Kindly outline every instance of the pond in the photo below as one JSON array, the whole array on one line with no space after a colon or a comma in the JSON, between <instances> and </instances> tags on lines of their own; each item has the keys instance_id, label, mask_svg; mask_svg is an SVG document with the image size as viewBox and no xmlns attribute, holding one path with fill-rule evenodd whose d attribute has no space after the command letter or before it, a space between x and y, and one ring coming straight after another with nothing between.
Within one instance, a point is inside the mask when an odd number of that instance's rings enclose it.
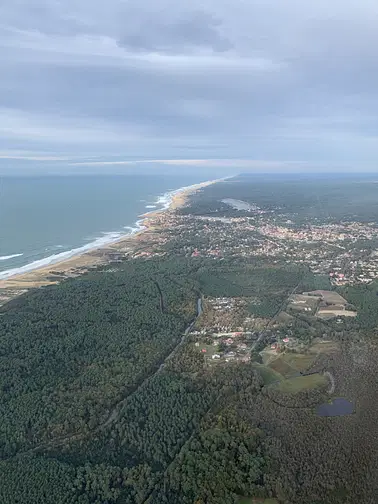
<instances>
[{"instance_id":1,"label":"pond","mask_svg":"<svg viewBox=\"0 0 378 504\"><path fill-rule=\"evenodd\" d=\"M343 416L352 414L354 410L354 406L353 403L343 398L336 398L330 403L326 403L318 406L316 412L318 416L327 416L325 417L334 416Z\"/></svg>"},{"instance_id":2,"label":"pond","mask_svg":"<svg viewBox=\"0 0 378 504\"><path fill-rule=\"evenodd\" d=\"M223 199L222 202L232 207L237 210L242 211L242 210L246 211L250 211L254 209L250 204L244 201L240 200L230 199L232 198L226 198L228 199Z\"/></svg>"}]
</instances>

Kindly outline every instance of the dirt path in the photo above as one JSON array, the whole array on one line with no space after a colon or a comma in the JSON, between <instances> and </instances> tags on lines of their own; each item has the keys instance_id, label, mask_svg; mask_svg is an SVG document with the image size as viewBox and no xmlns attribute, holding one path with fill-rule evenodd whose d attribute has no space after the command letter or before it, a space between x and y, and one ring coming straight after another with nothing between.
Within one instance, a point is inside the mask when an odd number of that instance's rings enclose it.
<instances>
[{"instance_id":1,"label":"dirt path","mask_svg":"<svg viewBox=\"0 0 378 504\"><path fill-rule=\"evenodd\" d=\"M58 447L64 444L82 439L97 433L105 429L114 423L117 422L121 415L122 410L126 403L147 381L152 379L163 370L166 365L173 357L176 353L184 344L186 340L186 337L194 327L196 321L202 312L202 296L197 299L197 313L195 317L186 328L179 342L165 358L156 371L148 376L136 387L134 391L115 405L109 415L107 419L93 430L87 433L76 433L56 438L48 442L42 443L28 450L18 452L16 455L1 460L9 460L18 456L35 453Z\"/></svg>"},{"instance_id":2,"label":"dirt path","mask_svg":"<svg viewBox=\"0 0 378 504\"><path fill-rule=\"evenodd\" d=\"M274 315L270 320L258 338L254 343L251 348L252 353L253 352L258 344L264 340L267 335L266 332L273 323L278 314L283 310L283 308L287 302L287 300L290 296L294 294L299 286L302 280L303 279L301 279L288 295L280 306L276 313Z\"/></svg>"}]
</instances>

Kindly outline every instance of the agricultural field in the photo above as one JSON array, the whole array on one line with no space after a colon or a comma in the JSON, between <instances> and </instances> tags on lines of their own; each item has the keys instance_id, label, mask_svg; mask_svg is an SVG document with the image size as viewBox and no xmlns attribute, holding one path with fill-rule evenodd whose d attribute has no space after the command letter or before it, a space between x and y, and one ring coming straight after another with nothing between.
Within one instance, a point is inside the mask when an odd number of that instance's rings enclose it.
<instances>
[{"instance_id":1,"label":"agricultural field","mask_svg":"<svg viewBox=\"0 0 378 504\"><path fill-rule=\"evenodd\" d=\"M309 349L310 352L314 354L331 354L336 352L339 350L339 346L337 342L333 341L325 341L321 340L315 341L314 339L314 342Z\"/></svg>"},{"instance_id":2,"label":"agricultural field","mask_svg":"<svg viewBox=\"0 0 378 504\"><path fill-rule=\"evenodd\" d=\"M269 367L262 364L256 363L252 363L255 368L259 373L263 380L265 385L268 385L282 381L284 378L282 375Z\"/></svg>"},{"instance_id":3,"label":"agricultural field","mask_svg":"<svg viewBox=\"0 0 378 504\"><path fill-rule=\"evenodd\" d=\"M283 357L277 357L279 358L275 359L268 364L269 367L286 378L291 376L297 373L297 371L290 366L285 360Z\"/></svg>"},{"instance_id":4,"label":"agricultural field","mask_svg":"<svg viewBox=\"0 0 378 504\"><path fill-rule=\"evenodd\" d=\"M310 390L318 388L326 387L328 385L328 381L326 377L318 373L309 375L294 377L282 381L277 384L277 389L281 391L287 393L296 393L300 392L304 390Z\"/></svg>"},{"instance_id":5,"label":"agricultural field","mask_svg":"<svg viewBox=\"0 0 378 504\"><path fill-rule=\"evenodd\" d=\"M312 354L303 354L289 353L285 353L282 358L292 369L298 372L303 372L307 370L311 367L315 360L316 356Z\"/></svg>"},{"instance_id":6,"label":"agricultural field","mask_svg":"<svg viewBox=\"0 0 378 504\"><path fill-rule=\"evenodd\" d=\"M295 375L299 372L303 372L309 369L316 360L316 354L312 353L300 354L302 353L283 353L278 355L276 351L266 350L263 353L263 360L264 364L286 377L289 377Z\"/></svg>"},{"instance_id":7,"label":"agricultural field","mask_svg":"<svg viewBox=\"0 0 378 504\"><path fill-rule=\"evenodd\" d=\"M327 354L337 351L338 347L337 343L330 341L318 341L308 349L308 353L298 353L286 352L278 355L275 351L268 349L262 352L263 361L263 365L255 365L260 374L263 379L266 386L275 386L279 390L286 393L296 393L305 390L310 390L327 386L328 382L327 377L317 373L304 375L301 374L310 371L316 360L319 354L323 353Z\"/></svg>"}]
</instances>

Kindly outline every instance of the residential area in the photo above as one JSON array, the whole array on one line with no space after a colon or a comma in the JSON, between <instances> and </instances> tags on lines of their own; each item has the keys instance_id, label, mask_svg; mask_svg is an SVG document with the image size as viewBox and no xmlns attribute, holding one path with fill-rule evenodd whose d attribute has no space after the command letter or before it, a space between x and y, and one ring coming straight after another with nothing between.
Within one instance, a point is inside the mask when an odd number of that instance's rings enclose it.
<instances>
[{"instance_id":1,"label":"residential area","mask_svg":"<svg viewBox=\"0 0 378 504\"><path fill-rule=\"evenodd\" d=\"M344 222L337 224L308 224L300 226L288 219L282 224L282 215L274 212L264 212L250 204L246 215L234 217L194 215L184 215L174 212L165 212L155 217L155 229L164 228L165 234L155 234L155 248L146 252L135 252L136 256L152 257L161 254L165 244L175 235L180 234L180 245L177 245L177 253L193 257L219 259L228 257L255 258L266 258L272 261L300 264L307 266L313 273L325 275L329 278L331 285L340 286L368 283L378 277L378 226L374 223Z\"/></svg>"}]
</instances>

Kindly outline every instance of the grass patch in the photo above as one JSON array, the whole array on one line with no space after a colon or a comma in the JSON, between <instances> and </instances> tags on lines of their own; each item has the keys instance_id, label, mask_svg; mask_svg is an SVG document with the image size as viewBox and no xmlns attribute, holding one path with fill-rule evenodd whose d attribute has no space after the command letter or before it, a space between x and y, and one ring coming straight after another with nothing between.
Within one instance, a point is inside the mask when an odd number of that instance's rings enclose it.
<instances>
[{"instance_id":1,"label":"grass patch","mask_svg":"<svg viewBox=\"0 0 378 504\"><path fill-rule=\"evenodd\" d=\"M264 365L258 363L254 363L253 365L260 374L263 380L265 385L268 385L282 381L284 379L282 375L274 370Z\"/></svg>"},{"instance_id":2,"label":"grass patch","mask_svg":"<svg viewBox=\"0 0 378 504\"><path fill-rule=\"evenodd\" d=\"M316 359L316 355L307 354L291 353L287 353L282 356L284 361L288 364L295 370L301 372L308 370L312 365Z\"/></svg>"},{"instance_id":3,"label":"grass patch","mask_svg":"<svg viewBox=\"0 0 378 504\"><path fill-rule=\"evenodd\" d=\"M271 360L275 358L275 354L271 351L266 349L260 352L260 353L264 365L268 365Z\"/></svg>"},{"instance_id":4,"label":"grass patch","mask_svg":"<svg viewBox=\"0 0 378 504\"><path fill-rule=\"evenodd\" d=\"M287 378L294 376L299 372L303 372L308 370L314 362L316 358L316 354L283 353L277 357L270 355L268 358L268 353L265 357L264 363L270 368L275 371Z\"/></svg>"},{"instance_id":5,"label":"grass patch","mask_svg":"<svg viewBox=\"0 0 378 504\"><path fill-rule=\"evenodd\" d=\"M326 377L317 373L311 375L305 376L301 376L287 379L277 384L277 389L282 392L289 393L296 393L300 392L304 390L309 390L327 386L328 384Z\"/></svg>"},{"instance_id":6,"label":"grass patch","mask_svg":"<svg viewBox=\"0 0 378 504\"><path fill-rule=\"evenodd\" d=\"M287 377L296 373L296 370L291 367L285 360L282 355L269 363L269 367L273 370L279 373L285 377Z\"/></svg>"},{"instance_id":7,"label":"grass patch","mask_svg":"<svg viewBox=\"0 0 378 504\"><path fill-rule=\"evenodd\" d=\"M334 352L338 350L339 348L338 343L334 341L319 341L315 343L310 347L309 351L313 353L326 353L326 354Z\"/></svg>"}]
</instances>

